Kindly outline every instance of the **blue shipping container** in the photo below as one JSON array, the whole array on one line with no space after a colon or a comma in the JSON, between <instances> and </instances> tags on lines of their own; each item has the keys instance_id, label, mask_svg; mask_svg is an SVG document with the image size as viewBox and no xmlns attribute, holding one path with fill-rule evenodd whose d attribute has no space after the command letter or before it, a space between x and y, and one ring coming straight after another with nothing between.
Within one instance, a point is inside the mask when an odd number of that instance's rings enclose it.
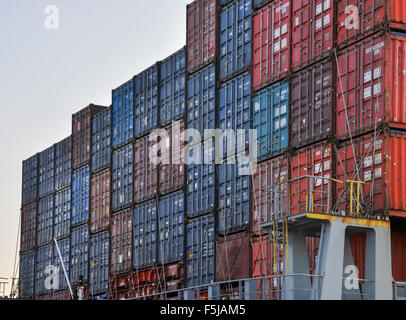
<instances>
[{"instance_id":1,"label":"blue shipping container","mask_svg":"<svg viewBox=\"0 0 406 320\"><path fill-rule=\"evenodd\" d=\"M54 190L54 181L55 173L54 169L55 159L55 150L54 145L39 154L39 198L43 197L53 192Z\"/></svg>"},{"instance_id":2,"label":"blue shipping container","mask_svg":"<svg viewBox=\"0 0 406 320\"><path fill-rule=\"evenodd\" d=\"M151 201L148 201L136 206L134 209L133 222L134 220L133 239L133 267L136 269L141 269L151 267L154 265L157 260L157 204L155 199Z\"/></svg>"},{"instance_id":3,"label":"blue shipping container","mask_svg":"<svg viewBox=\"0 0 406 320\"><path fill-rule=\"evenodd\" d=\"M71 169L72 163L72 140L71 136L61 141L55 145L55 189L60 190L67 187L71 185L71 179L72 173Z\"/></svg>"},{"instance_id":4,"label":"blue shipping container","mask_svg":"<svg viewBox=\"0 0 406 320\"><path fill-rule=\"evenodd\" d=\"M71 188L66 188L57 192L55 196L55 201L54 224L54 234L57 239L68 237L70 234L71 209Z\"/></svg>"},{"instance_id":5,"label":"blue shipping container","mask_svg":"<svg viewBox=\"0 0 406 320\"><path fill-rule=\"evenodd\" d=\"M46 268L53 265L53 248L52 244L50 244L45 246L41 247L37 250L36 258L35 285L35 291L36 295L41 295L46 293L51 290L54 283L49 280L53 277L51 271Z\"/></svg>"},{"instance_id":6,"label":"blue shipping container","mask_svg":"<svg viewBox=\"0 0 406 320\"><path fill-rule=\"evenodd\" d=\"M90 173L89 166L85 166L77 170L73 173L72 182L72 208L71 225L76 226L87 222L89 218L90 184Z\"/></svg>"},{"instance_id":7,"label":"blue shipping container","mask_svg":"<svg viewBox=\"0 0 406 320\"><path fill-rule=\"evenodd\" d=\"M111 156L111 109L109 108L102 111L95 115L93 119L92 128L92 172L94 173L102 170L110 166Z\"/></svg>"},{"instance_id":8,"label":"blue shipping container","mask_svg":"<svg viewBox=\"0 0 406 320\"><path fill-rule=\"evenodd\" d=\"M133 180L134 182L133 169L134 160L133 151L133 146L132 144L118 150L113 153L112 168L112 200L111 202L113 211L117 211L125 208L131 205L133 200Z\"/></svg>"},{"instance_id":9,"label":"blue shipping container","mask_svg":"<svg viewBox=\"0 0 406 320\"><path fill-rule=\"evenodd\" d=\"M154 65L134 77L134 100L135 136L139 138L147 134L158 126L158 66Z\"/></svg>"},{"instance_id":10,"label":"blue shipping container","mask_svg":"<svg viewBox=\"0 0 406 320\"><path fill-rule=\"evenodd\" d=\"M39 163L38 154L24 161L23 162L23 170L22 175L23 179L22 192L22 201L23 205L27 204L37 199L38 189L38 169Z\"/></svg>"},{"instance_id":11,"label":"blue shipping container","mask_svg":"<svg viewBox=\"0 0 406 320\"><path fill-rule=\"evenodd\" d=\"M168 195L161 198L159 202L158 223L158 233L159 237L158 252L158 261L163 264L166 264L181 260L184 254L184 193L180 191Z\"/></svg>"},{"instance_id":12,"label":"blue shipping container","mask_svg":"<svg viewBox=\"0 0 406 320\"><path fill-rule=\"evenodd\" d=\"M213 215L205 215L207 216L202 216L189 221L186 230L187 235L186 250L186 287L196 286L213 283L215 275L215 242L214 219Z\"/></svg>"},{"instance_id":13,"label":"blue shipping container","mask_svg":"<svg viewBox=\"0 0 406 320\"><path fill-rule=\"evenodd\" d=\"M35 251L28 251L20 254L20 259L19 282L19 297L24 299L25 298L29 298L34 295L35 263Z\"/></svg>"},{"instance_id":14,"label":"blue shipping container","mask_svg":"<svg viewBox=\"0 0 406 320\"><path fill-rule=\"evenodd\" d=\"M215 66L208 66L193 74L188 81L187 103L188 107L187 114L187 121L186 125L187 129L194 129L198 130L203 139L205 129L215 129L216 123L216 85Z\"/></svg>"},{"instance_id":15,"label":"blue shipping container","mask_svg":"<svg viewBox=\"0 0 406 320\"><path fill-rule=\"evenodd\" d=\"M102 293L106 293L108 291L109 281L109 268L110 246L110 235L108 231L104 231L93 236L91 236L90 243L90 266L89 289L89 293L91 296Z\"/></svg>"},{"instance_id":16,"label":"blue shipping container","mask_svg":"<svg viewBox=\"0 0 406 320\"><path fill-rule=\"evenodd\" d=\"M289 129L288 125L289 121L289 109L288 105L289 101L289 86L287 82L279 82L262 90L253 97L253 125L254 129L257 129L258 141L258 158L262 160L276 156L284 152L288 145Z\"/></svg>"},{"instance_id":17,"label":"blue shipping container","mask_svg":"<svg viewBox=\"0 0 406 320\"><path fill-rule=\"evenodd\" d=\"M235 75L243 70L248 68L251 62L251 0L235 0L221 10L220 17L220 72L219 76L220 80L224 80Z\"/></svg>"},{"instance_id":18,"label":"blue shipping container","mask_svg":"<svg viewBox=\"0 0 406 320\"><path fill-rule=\"evenodd\" d=\"M59 240L57 241L68 277L69 277L70 263L69 264L70 258L70 238L64 238L66 239ZM53 265L57 267L58 268L59 276L59 289L57 290L62 290L68 288L68 286L62 266L60 258L57 250L56 245L54 245L53 250Z\"/></svg>"},{"instance_id":19,"label":"blue shipping container","mask_svg":"<svg viewBox=\"0 0 406 320\"><path fill-rule=\"evenodd\" d=\"M73 229L71 236L70 262L70 280L72 285L78 284L79 278L81 275L85 283L88 279L88 275L89 239L89 230L87 225L83 225Z\"/></svg>"},{"instance_id":20,"label":"blue shipping container","mask_svg":"<svg viewBox=\"0 0 406 320\"><path fill-rule=\"evenodd\" d=\"M183 117L185 109L185 102L186 98L185 93L186 71L185 66L185 49L183 49L170 56L160 64L160 124L163 126L169 125L172 121L177 120Z\"/></svg>"},{"instance_id":21,"label":"blue shipping container","mask_svg":"<svg viewBox=\"0 0 406 320\"><path fill-rule=\"evenodd\" d=\"M117 148L127 144L133 139L134 135L134 83L132 79L112 92L112 124L113 128L112 133L112 147Z\"/></svg>"},{"instance_id":22,"label":"blue shipping container","mask_svg":"<svg viewBox=\"0 0 406 320\"><path fill-rule=\"evenodd\" d=\"M274 0L253 0L253 8L257 9L261 7L266 5L268 3Z\"/></svg>"},{"instance_id":23,"label":"blue shipping container","mask_svg":"<svg viewBox=\"0 0 406 320\"><path fill-rule=\"evenodd\" d=\"M52 241L53 237L54 215L54 196L50 195L40 200L38 204L37 223L37 246L42 246L48 244Z\"/></svg>"}]
</instances>

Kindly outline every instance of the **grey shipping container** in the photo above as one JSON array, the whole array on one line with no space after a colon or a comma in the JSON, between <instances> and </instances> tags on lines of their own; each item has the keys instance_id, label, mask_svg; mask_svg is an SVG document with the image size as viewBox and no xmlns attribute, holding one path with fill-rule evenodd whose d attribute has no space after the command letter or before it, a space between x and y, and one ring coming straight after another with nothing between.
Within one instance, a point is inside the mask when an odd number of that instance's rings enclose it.
<instances>
[{"instance_id":1,"label":"grey shipping container","mask_svg":"<svg viewBox=\"0 0 406 320\"><path fill-rule=\"evenodd\" d=\"M73 173L72 182L72 206L71 225L76 226L87 222L89 218L90 196L90 170L88 165L77 170Z\"/></svg>"},{"instance_id":2,"label":"grey shipping container","mask_svg":"<svg viewBox=\"0 0 406 320\"><path fill-rule=\"evenodd\" d=\"M60 190L71 185L72 167L72 163L71 159L72 155L72 140L71 136L61 141L55 145L55 190Z\"/></svg>"},{"instance_id":3,"label":"grey shipping container","mask_svg":"<svg viewBox=\"0 0 406 320\"><path fill-rule=\"evenodd\" d=\"M209 284L214 282L215 272L215 242L214 217L211 215L206 215L191 220L187 223L186 232L187 236L186 245L186 286L189 287Z\"/></svg>"},{"instance_id":4,"label":"grey shipping container","mask_svg":"<svg viewBox=\"0 0 406 320\"><path fill-rule=\"evenodd\" d=\"M70 238L64 238L66 239L57 240L57 241L66 271L69 278L70 265L69 260L70 262ZM53 250L53 265L58 268L59 276L59 289L56 290L62 290L67 288L68 286L62 266L60 258L57 250L56 245L54 245Z\"/></svg>"},{"instance_id":5,"label":"grey shipping container","mask_svg":"<svg viewBox=\"0 0 406 320\"><path fill-rule=\"evenodd\" d=\"M19 297L24 299L25 298L31 298L34 296L35 272L35 252L33 250L21 253L20 258L19 283Z\"/></svg>"},{"instance_id":6,"label":"grey shipping container","mask_svg":"<svg viewBox=\"0 0 406 320\"><path fill-rule=\"evenodd\" d=\"M105 231L90 237L90 264L89 287L89 294L93 296L94 295L102 293L107 293L109 284L109 268L110 246L110 235L108 231Z\"/></svg>"},{"instance_id":7,"label":"grey shipping container","mask_svg":"<svg viewBox=\"0 0 406 320\"><path fill-rule=\"evenodd\" d=\"M133 201L133 180L134 182L133 171L134 158L133 155L133 144L124 147L118 150L113 153L112 166L112 198L111 202L113 211L117 211L127 207L131 205Z\"/></svg>"},{"instance_id":8,"label":"grey shipping container","mask_svg":"<svg viewBox=\"0 0 406 320\"><path fill-rule=\"evenodd\" d=\"M29 203L37 199L38 193L38 177L39 173L38 171L39 163L39 159L38 154L24 161L23 162L23 170L22 175L23 179L22 190L22 204L24 205Z\"/></svg>"},{"instance_id":9,"label":"grey shipping container","mask_svg":"<svg viewBox=\"0 0 406 320\"><path fill-rule=\"evenodd\" d=\"M157 262L157 203L155 199L151 201L148 201L136 206L134 209L133 216L134 227L133 232L133 266L136 270L154 266L153 265Z\"/></svg>"},{"instance_id":10,"label":"grey shipping container","mask_svg":"<svg viewBox=\"0 0 406 320\"><path fill-rule=\"evenodd\" d=\"M55 148L56 147L52 146L39 154L39 199L50 194L54 191L54 181L55 173L54 169L55 161Z\"/></svg>"},{"instance_id":11,"label":"grey shipping container","mask_svg":"<svg viewBox=\"0 0 406 320\"><path fill-rule=\"evenodd\" d=\"M51 269L47 269L47 267L52 266L53 260L53 248L52 244L50 244L45 246L38 248L36 255L35 286L35 291L36 295L41 295L47 293L47 291L51 290L55 284L51 281L52 277L52 273Z\"/></svg>"},{"instance_id":12,"label":"grey shipping container","mask_svg":"<svg viewBox=\"0 0 406 320\"><path fill-rule=\"evenodd\" d=\"M96 114L93 119L92 130L92 163L91 167L93 173L100 171L110 166L111 158L111 107Z\"/></svg>"},{"instance_id":13,"label":"grey shipping container","mask_svg":"<svg viewBox=\"0 0 406 320\"><path fill-rule=\"evenodd\" d=\"M71 189L69 187L59 191L55 195L55 200L54 223L54 236L58 239L64 238L69 236L70 232L71 220Z\"/></svg>"},{"instance_id":14,"label":"grey shipping container","mask_svg":"<svg viewBox=\"0 0 406 320\"><path fill-rule=\"evenodd\" d=\"M184 253L184 193L180 191L168 195L161 198L159 202L158 213L158 233L159 237L158 248L158 261L162 264L168 264L183 259Z\"/></svg>"},{"instance_id":15,"label":"grey shipping container","mask_svg":"<svg viewBox=\"0 0 406 320\"><path fill-rule=\"evenodd\" d=\"M51 195L39 200L38 206L37 227L37 246L42 246L47 244L51 242L53 238L54 213L54 197L55 196Z\"/></svg>"},{"instance_id":16,"label":"grey shipping container","mask_svg":"<svg viewBox=\"0 0 406 320\"><path fill-rule=\"evenodd\" d=\"M71 284L74 285L78 284L79 279L80 275L86 283L88 279L88 274L89 242L89 230L87 225L83 225L72 229L71 238L70 263L70 276Z\"/></svg>"}]
</instances>

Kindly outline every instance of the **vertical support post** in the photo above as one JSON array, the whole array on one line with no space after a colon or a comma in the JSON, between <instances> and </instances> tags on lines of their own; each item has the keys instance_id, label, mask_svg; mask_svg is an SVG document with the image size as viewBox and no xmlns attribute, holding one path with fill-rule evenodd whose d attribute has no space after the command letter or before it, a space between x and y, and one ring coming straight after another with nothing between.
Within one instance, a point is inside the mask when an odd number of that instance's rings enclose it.
<instances>
[{"instance_id":1,"label":"vertical support post","mask_svg":"<svg viewBox=\"0 0 406 320\"><path fill-rule=\"evenodd\" d=\"M244 283L244 300L257 300L257 292L258 290L257 285L257 281L255 280L245 280Z\"/></svg>"},{"instance_id":2,"label":"vertical support post","mask_svg":"<svg viewBox=\"0 0 406 320\"><path fill-rule=\"evenodd\" d=\"M219 300L220 296L220 289L218 285L215 286L211 285L208 288L208 300Z\"/></svg>"}]
</instances>

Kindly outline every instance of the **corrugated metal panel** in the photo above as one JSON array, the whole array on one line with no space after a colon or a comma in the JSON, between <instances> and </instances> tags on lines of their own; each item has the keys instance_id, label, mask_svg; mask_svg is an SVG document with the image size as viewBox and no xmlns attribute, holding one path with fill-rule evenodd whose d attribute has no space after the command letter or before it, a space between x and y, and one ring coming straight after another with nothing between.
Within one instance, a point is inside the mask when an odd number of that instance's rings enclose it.
<instances>
[{"instance_id":1,"label":"corrugated metal panel","mask_svg":"<svg viewBox=\"0 0 406 320\"><path fill-rule=\"evenodd\" d=\"M246 232L238 234L232 235L222 238L217 238L216 247L216 281L222 281L244 279L250 278L250 248L251 246L249 233Z\"/></svg>"},{"instance_id":2,"label":"corrugated metal panel","mask_svg":"<svg viewBox=\"0 0 406 320\"><path fill-rule=\"evenodd\" d=\"M72 172L71 168L72 164L72 137L70 136L55 145L55 190L60 190L71 185L71 180Z\"/></svg>"},{"instance_id":3,"label":"corrugated metal panel","mask_svg":"<svg viewBox=\"0 0 406 320\"><path fill-rule=\"evenodd\" d=\"M184 256L184 215L185 211L184 204L184 193L180 191L168 195L160 199L158 210L158 234L159 238L158 249L158 261L162 264L166 264L181 260Z\"/></svg>"},{"instance_id":4,"label":"corrugated metal panel","mask_svg":"<svg viewBox=\"0 0 406 320\"><path fill-rule=\"evenodd\" d=\"M187 6L187 72L192 73L213 61L216 55L216 36L218 23L217 20L217 0L196 0Z\"/></svg>"},{"instance_id":5,"label":"corrugated metal panel","mask_svg":"<svg viewBox=\"0 0 406 320\"><path fill-rule=\"evenodd\" d=\"M109 279L109 268L110 246L110 235L108 231L105 231L90 237L90 267L89 288L89 292L92 296L96 294L104 293L108 291Z\"/></svg>"},{"instance_id":6,"label":"corrugated metal panel","mask_svg":"<svg viewBox=\"0 0 406 320\"><path fill-rule=\"evenodd\" d=\"M299 69L328 55L333 48L334 44L334 0L313 0L309 1L293 0L292 3L292 43L291 47L292 53L292 68L295 70Z\"/></svg>"},{"instance_id":7,"label":"corrugated metal panel","mask_svg":"<svg viewBox=\"0 0 406 320\"><path fill-rule=\"evenodd\" d=\"M67 239L58 240L58 244L64 264L67 273L69 278L70 266L70 238L65 238ZM59 268L59 289L61 290L67 288L68 286L65 276L57 249L55 245L53 245L53 264L54 266Z\"/></svg>"},{"instance_id":8,"label":"corrugated metal panel","mask_svg":"<svg viewBox=\"0 0 406 320\"><path fill-rule=\"evenodd\" d=\"M44 294L49 290L46 286L46 280L50 275L50 273L46 273L46 268L51 265L52 265L53 261L53 248L51 244L43 247L38 248L36 255L36 260L35 283L35 291L36 295L40 295Z\"/></svg>"},{"instance_id":9,"label":"corrugated metal panel","mask_svg":"<svg viewBox=\"0 0 406 320\"><path fill-rule=\"evenodd\" d=\"M252 1L253 3L253 8L257 9L274 0L254 0Z\"/></svg>"},{"instance_id":10,"label":"corrugated metal panel","mask_svg":"<svg viewBox=\"0 0 406 320\"><path fill-rule=\"evenodd\" d=\"M189 130L192 128L199 131L202 137L204 136L204 129L215 129L216 123L216 79L215 68L212 64L211 66L206 67L190 76L188 81L187 102L188 107L187 110L187 121L186 126Z\"/></svg>"},{"instance_id":11,"label":"corrugated metal panel","mask_svg":"<svg viewBox=\"0 0 406 320\"><path fill-rule=\"evenodd\" d=\"M51 292L45 295L35 297L35 300L40 301L66 301L71 300L71 297L69 289L65 289L65 290L53 292Z\"/></svg>"},{"instance_id":12,"label":"corrugated metal panel","mask_svg":"<svg viewBox=\"0 0 406 320\"><path fill-rule=\"evenodd\" d=\"M253 97L252 106L253 104L253 128L257 130L258 142L258 159L264 159L279 155L288 147L289 133L289 86L287 82L279 82L261 91Z\"/></svg>"},{"instance_id":13,"label":"corrugated metal panel","mask_svg":"<svg viewBox=\"0 0 406 320\"><path fill-rule=\"evenodd\" d=\"M106 168L110 166L111 158L111 107L96 114L93 119L92 128L92 172L97 172Z\"/></svg>"},{"instance_id":14,"label":"corrugated metal panel","mask_svg":"<svg viewBox=\"0 0 406 320\"><path fill-rule=\"evenodd\" d=\"M365 279L366 259L366 233L364 232L361 232L349 235L350 247L353 259L355 265L358 269L358 278L361 279ZM363 281L359 282L363 283Z\"/></svg>"},{"instance_id":15,"label":"corrugated metal panel","mask_svg":"<svg viewBox=\"0 0 406 320\"><path fill-rule=\"evenodd\" d=\"M270 222L273 213L286 211L289 205L288 192L288 185L287 181L289 180L290 160L287 156L281 156L258 164L257 170L254 176L253 181L252 196L251 194L252 202L251 228L252 234L258 234L260 231L259 223ZM280 183L287 182L284 184Z\"/></svg>"},{"instance_id":16,"label":"corrugated metal panel","mask_svg":"<svg viewBox=\"0 0 406 320\"><path fill-rule=\"evenodd\" d=\"M254 91L258 90L275 81L277 81L286 75L290 68L290 53L291 49L290 44L291 22L291 0L279 0L270 3L253 14L253 66L253 76L252 85Z\"/></svg>"},{"instance_id":17,"label":"corrugated metal panel","mask_svg":"<svg viewBox=\"0 0 406 320\"><path fill-rule=\"evenodd\" d=\"M79 169L73 173L72 182L72 213L71 222L72 226L76 226L88 221L89 217L90 193L90 173L89 166L86 166Z\"/></svg>"},{"instance_id":18,"label":"corrugated metal panel","mask_svg":"<svg viewBox=\"0 0 406 320\"><path fill-rule=\"evenodd\" d=\"M187 223L186 232L187 236L186 245L186 286L188 287L202 285L212 283L214 282L215 274L215 234L214 217L211 215L206 215L191 220Z\"/></svg>"},{"instance_id":19,"label":"corrugated metal panel","mask_svg":"<svg viewBox=\"0 0 406 320\"><path fill-rule=\"evenodd\" d=\"M72 229L71 240L71 246L70 261L71 259L70 268L70 280L72 285L78 284L79 278L81 276L83 277L83 281L87 283L89 270L88 266L89 262L88 260L89 256L89 230L87 225L82 225L82 226Z\"/></svg>"},{"instance_id":20,"label":"corrugated metal panel","mask_svg":"<svg viewBox=\"0 0 406 320\"><path fill-rule=\"evenodd\" d=\"M274 259L276 258L274 255L274 247L272 241L269 241L268 235L252 238L252 275L254 278L267 276L271 276L275 275L275 265ZM283 252L282 250L279 258L280 262L279 270L283 270Z\"/></svg>"},{"instance_id":21,"label":"corrugated metal panel","mask_svg":"<svg viewBox=\"0 0 406 320\"><path fill-rule=\"evenodd\" d=\"M19 284L19 298L28 298L34 296L35 272L35 251L28 251L24 253L21 253L20 257Z\"/></svg>"},{"instance_id":22,"label":"corrugated metal panel","mask_svg":"<svg viewBox=\"0 0 406 320\"><path fill-rule=\"evenodd\" d=\"M121 274L126 272L130 270L132 266L132 249L133 217L133 213L131 209L128 209L117 213L112 216L111 227L111 252L110 271L113 275L117 274Z\"/></svg>"},{"instance_id":23,"label":"corrugated metal panel","mask_svg":"<svg viewBox=\"0 0 406 320\"><path fill-rule=\"evenodd\" d=\"M30 250L34 248L36 244L37 223L36 218L37 220L37 202L32 203L24 206L22 206L21 212L21 235L20 250L25 251Z\"/></svg>"},{"instance_id":24,"label":"corrugated metal panel","mask_svg":"<svg viewBox=\"0 0 406 320\"><path fill-rule=\"evenodd\" d=\"M186 64L185 60L186 50L187 49L183 48L160 63L160 125L163 126L170 124L172 121L177 120L183 117L185 110L185 104L186 96L185 92L186 84Z\"/></svg>"},{"instance_id":25,"label":"corrugated metal panel","mask_svg":"<svg viewBox=\"0 0 406 320\"><path fill-rule=\"evenodd\" d=\"M109 227L110 217L110 181L111 177L109 168L94 175L91 180L91 196L90 200L91 202L90 211L90 229L91 233L96 233L103 230L107 229Z\"/></svg>"},{"instance_id":26,"label":"corrugated metal panel","mask_svg":"<svg viewBox=\"0 0 406 320\"><path fill-rule=\"evenodd\" d=\"M37 227L37 246L42 246L47 244L51 242L53 237L54 213L54 196L51 195L39 200L38 206Z\"/></svg>"},{"instance_id":27,"label":"corrugated metal panel","mask_svg":"<svg viewBox=\"0 0 406 320\"><path fill-rule=\"evenodd\" d=\"M147 136L136 141L134 145L134 202L139 203L151 199L155 197L158 191L158 166L154 165L150 157L150 151L155 142L151 141L148 136Z\"/></svg>"},{"instance_id":28,"label":"corrugated metal panel","mask_svg":"<svg viewBox=\"0 0 406 320\"><path fill-rule=\"evenodd\" d=\"M348 120L352 136L373 130L377 125L384 122L393 127L406 128L406 114L405 110L406 100L406 57L404 53L406 49L406 36L379 33L342 51L338 58L338 66L341 79L337 74L337 114L337 137L341 139L349 137Z\"/></svg>"},{"instance_id":29,"label":"corrugated metal panel","mask_svg":"<svg viewBox=\"0 0 406 320\"><path fill-rule=\"evenodd\" d=\"M112 92L112 147L117 148L127 144L133 139L134 135L134 84L133 80L130 80Z\"/></svg>"},{"instance_id":30,"label":"corrugated metal panel","mask_svg":"<svg viewBox=\"0 0 406 320\"><path fill-rule=\"evenodd\" d=\"M331 60L325 60L294 74L291 83L291 94L290 109L291 119L290 144L294 147L301 147L315 142L325 138L333 133L332 121L333 113L332 107L333 103L333 64Z\"/></svg>"},{"instance_id":31,"label":"corrugated metal panel","mask_svg":"<svg viewBox=\"0 0 406 320\"><path fill-rule=\"evenodd\" d=\"M55 198L55 202L54 225L54 234L57 239L62 239L60 238L68 237L70 233L71 217L71 188L66 188L56 193Z\"/></svg>"},{"instance_id":32,"label":"corrugated metal panel","mask_svg":"<svg viewBox=\"0 0 406 320\"><path fill-rule=\"evenodd\" d=\"M22 183L23 181L22 188L22 204L24 205L37 199L38 193L39 159L38 154L24 161L23 162Z\"/></svg>"},{"instance_id":33,"label":"corrugated metal panel","mask_svg":"<svg viewBox=\"0 0 406 320\"><path fill-rule=\"evenodd\" d=\"M54 191L54 183L55 173L54 168L55 170L54 164L55 148L56 147L52 146L39 154L39 180L38 184L39 190L39 197L41 198L46 196L50 194Z\"/></svg>"},{"instance_id":34,"label":"corrugated metal panel","mask_svg":"<svg viewBox=\"0 0 406 320\"><path fill-rule=\"evenodd\" d=\"M134 77L134 102L135 136L139 138L147 134L158 125L158 86L158 65L154 65L141 73Z\"/></svg>"},{"instance_id":35,"label":"corrugated metal panel","mask_svg":"<svg viewBox=\"0 0 406 320\"><path fill-rule=\"evenodd\" d=\"M406 261L406 232L396 232L392 231L391 235L392 255L392 269L393 277L395 281L406 282L406 267L405 269Z\"/></svg>"},{"instance_id":36,"label":"corrugated metal panel","mask_svg":"<svg viewBox=\"0 0 406 320\"><path fill-rule=\"evenodd\" d=\"M250 66L251 60L251 0L235 0L220 11L220 36L219 79L224 80L234 75Z\"/></svg>"},{"instance_id":37,"label":"corrugated metal panel","mask_svg":"<svg viewBox=\"0 0 406 320\"><path fill-rule=\"evenodd\" d=\"M111 174L112 194L111 205L113 211L117 211L130 205L133 201L133 165L134 161L133 150L133 145L128 145L118 150L113 153L112 164L112 176Z\"/></svg>"},{"instance_id":38,"label":"corrugated metal panel","mask_svg":"<svg viewBox=\"0 0 406 320\"><path fill-rule=\"evenodd\" d=\"M318 237L307 237L306 240L306 247L308 252L309 262L309 268L310 274L314 275L315 273L316 268L318 259L319 248L320 242L320 238Z\"/></svg>"},{"instance_id":39,"label":"corrugated metal panel","mask_svg":"<svg viewBox=\"0 0 406 320\"><path fill-rule=\"evenodd\" d=\"M133 239L133 268L140 269L151 267L157 262L157 247L158 243L157 234L157 203L155 199L138 205L134 209L134 213L133 218L134 222Z\"/></svg>"}]
</instances>

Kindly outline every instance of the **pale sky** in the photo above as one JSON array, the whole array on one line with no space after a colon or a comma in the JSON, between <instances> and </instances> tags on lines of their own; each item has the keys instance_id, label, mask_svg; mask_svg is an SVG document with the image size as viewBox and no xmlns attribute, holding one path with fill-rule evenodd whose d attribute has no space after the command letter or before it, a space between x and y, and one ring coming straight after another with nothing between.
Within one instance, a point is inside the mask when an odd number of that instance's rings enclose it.
<instances>
[{"instance_id":1,"label":"pale sky","mask_svg":"<svg viewBox=\"0 0 406 320\"><path fill-rule=\"evenodd\" d=\"M11 278L16 244L21 193L21 162L31 156L70 135L71 129L71 115L91 103L109 106L111 102L111 91L157 61L162 60L184 46L186 41L186 5L192 0L0 0L0 145L1 149L0 166L0 277ZM44 11L48 5L56 5L59 9L59 30L46 30L45 25L46 15Z\"/></svg>"}]
</instances>

